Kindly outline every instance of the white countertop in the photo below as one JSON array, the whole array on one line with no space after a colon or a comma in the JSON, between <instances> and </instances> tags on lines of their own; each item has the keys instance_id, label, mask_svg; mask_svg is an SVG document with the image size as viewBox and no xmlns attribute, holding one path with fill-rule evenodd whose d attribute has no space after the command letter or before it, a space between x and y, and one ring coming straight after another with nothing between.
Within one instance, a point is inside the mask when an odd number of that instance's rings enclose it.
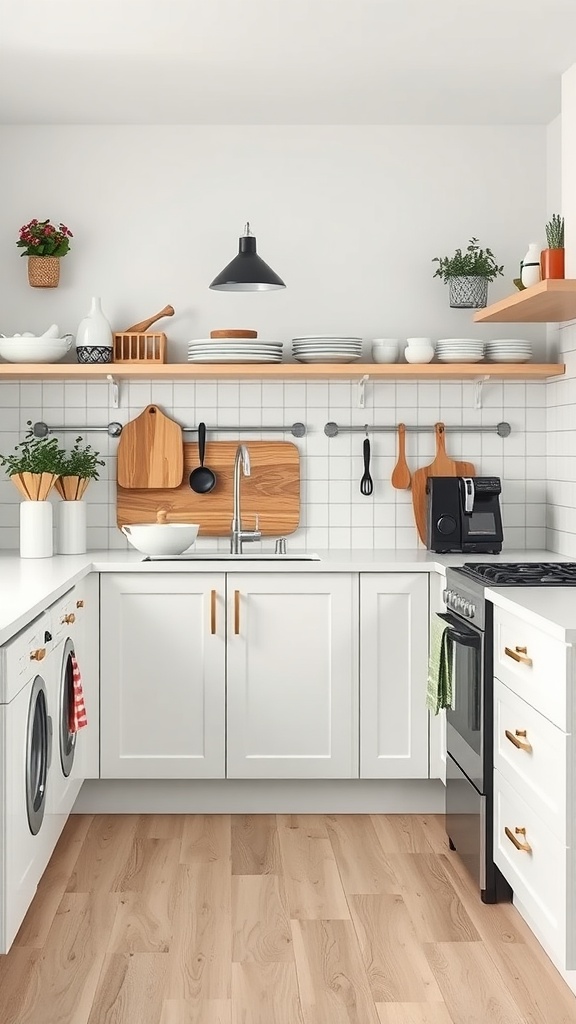
<instances>
[{"instance_id":1,"label":"white countertop","mask_svg":"<svg viewBox=\"0 0 576 1024\"><path fill-rule=\"evenodd\" d=\"M524 621L542 630L551 636L568 644L576 644L576 587L537 587L533 588L508 587L504 588L490 588L485 591L486 598L496 606L522 617Z\"/></svg>"},{"instance_id":2,"label":"white countertop","mask_svg":"<svg viewBox=\"0 0 576 1024\"><path fill-rule=\"evenodd\" d=\"M48 559L21 559L16 553L0 555L0 646L90 572L293 572L445 572L446 568L474 560L474 556L458 554L440 555L421 549L402 550L345 550L319 551L320 561L251 560L245 555L239 561L212 560L144 562L142 553L134 551L93 551L83 555L54 556ZM503 607L514 605L530 612L541 624L547 615L558 619L557 628L565 642L576 641L576 591L562 589L562 599L557 588L535 589L508 588L490 591L491 599ZM506 551L499 555L480 555L482 561L567 561L561 556L541 551ZM569 629L572 639L567 639Z\"/></svg>"}]
</instances>

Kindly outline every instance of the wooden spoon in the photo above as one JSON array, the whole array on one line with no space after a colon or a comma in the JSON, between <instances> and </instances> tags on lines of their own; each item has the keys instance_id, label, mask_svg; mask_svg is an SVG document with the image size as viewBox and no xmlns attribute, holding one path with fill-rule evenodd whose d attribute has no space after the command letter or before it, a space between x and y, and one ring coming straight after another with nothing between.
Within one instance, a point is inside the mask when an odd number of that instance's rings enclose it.
<instances>
[{"instance_id":1,"label":"wooden spoon","mask_svg":"<svg viewBox=\"0 0 576 1024\"><path fill-rule=\"evenodd\" d=\"M160 311L147 319L142 321L127 328L123 333L144 333L158 320L162 318L174 315L174 310L171 305L167 305Z\"/></svg>"},{"instance_id":2,"label":"wooden spoon","mask_svg":"<svg viewBox=\"0 0 576 1024\"><path fill-rule=\"evenodd\" d=\"M405 424L401 423L398 426L398 458L391 477L391 483L394 488L399 489L409 489L411 485L411 474L406 461L405 450L405 437L406 429Z\"/></svg>"}]
</instances>

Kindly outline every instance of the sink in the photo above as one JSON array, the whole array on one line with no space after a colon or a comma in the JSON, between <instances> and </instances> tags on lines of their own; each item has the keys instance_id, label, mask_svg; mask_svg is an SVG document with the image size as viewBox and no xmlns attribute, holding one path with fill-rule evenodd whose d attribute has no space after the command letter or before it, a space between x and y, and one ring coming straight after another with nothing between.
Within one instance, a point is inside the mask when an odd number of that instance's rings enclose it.
<instances>
[{"instance_id":1,"label":"sink","mask_svg":"<svg viewBox=\"0 0 576 1024\"><path fill-rule=\"evenodd\" d=\"M170 561L174 562L187 561L264 561L286 562L320 561L320 557L317 553L299 552L280 554L272 552L246 552L242 554L233 554L228 552L203 550L203 551L186 552L177 556L147 556L143 561Z\"/></svg>"}]
</instances>

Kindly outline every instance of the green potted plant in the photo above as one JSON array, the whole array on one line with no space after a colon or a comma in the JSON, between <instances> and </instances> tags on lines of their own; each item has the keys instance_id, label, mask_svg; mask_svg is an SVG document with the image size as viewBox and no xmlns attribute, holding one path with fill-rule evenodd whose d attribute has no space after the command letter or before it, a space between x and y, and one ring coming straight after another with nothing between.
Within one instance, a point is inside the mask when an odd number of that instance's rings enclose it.
<instances>
[{"instance_id":1,"label":"green potted plant","mask_svg":"<svg viewBox=\"0 0 576 1024\"><path fill-rule=\"evenodd\" d=\"M20 228L19 237L16 243L19 248L23 248L22 256L28 256L28 276L29 284L33 287L58 287L60 271L60 259L68 253L70 246L70 240L73 236L69 228L63 222L56 226L51 223L49 219L42 221L34 219Z\"/></svg>"},{"instance_id":2,"label":"green potted plant","mask_svg":"<svg viewBox=\"0 0 576 1024\"><path fill-rule=\"evenodd\" d=\"M546 233L548 248L543 250L541 254L541 272L542 280L551 279L563 279L565 275L564 225L564 218L555 213L546 225Z\"/></svg>"},{"instance_id":3,"label":"green potted plant","mask_svg":"<svg viewBox=\"0 0 576 1024\"><path fill-rule=\"evenodd\" d=\"M53 552L53 520L52 505L47 499L61 472L63 453L55 437L36 437L32 429L32 422L28 421L28 430L23 441L16 445L13 454L0 456L0 462L24 499L20 506L20 557L50 557Z\"/></svg>"},{"instance_id":4,"label":"green potted plant","mask_svg":"<svg viewBox=\"0 0 576 1024\"><path fill-rule=\"evenodd\" d=\"M504 267L498 265L490 248L482 249L477 238L471 238L465 251L458 248L451 257L434 258L432 262L439 264L433 276L441 278L444 282L449 284L450 306L454 308L484 308L487 304L488 284L503 274Z\"/></svg>"},{"instance_id":5,"label":"green potted plant","mask_svg":"<svg viewBox=\"0 0 576 1024\"><path fill-rule=\"evenodd\" d=\"M63 453L61 471L55 486L62 500L59 505L57 538L59 554L78 554L86 552L86 504L82 499L90 482L99 478L99 467L105 464L99 457L100 453L94 450L91 445L82 445L82 437L78 436L71 450Z\"/></svg>"}]
</instances>

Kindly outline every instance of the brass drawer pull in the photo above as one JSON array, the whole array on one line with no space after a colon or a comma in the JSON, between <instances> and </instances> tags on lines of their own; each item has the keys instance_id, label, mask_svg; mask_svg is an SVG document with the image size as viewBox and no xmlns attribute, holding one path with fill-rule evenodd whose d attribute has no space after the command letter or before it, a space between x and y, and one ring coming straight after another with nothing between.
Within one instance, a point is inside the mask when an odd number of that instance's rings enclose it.
<instances>
[{"instance_id":1,"label":"brass drawer pull","mask_svg":"<svg viewBox=\"0 0 576 1024\"><path fill-rule=\"evenodd\" d=\"M83 608L85 603L83 599L80 599L76 601L76 607L79 608Z\"/></svg>"},{"instance_id":2,"label":"brass drawer pull","mask_svg":"<svg viewBox=\"0 0 576 1024\"><path fill-rule=\"evenodd\" d=\"M532 747L531 743L524 739L523 741L517 737L526 737L526 730L515 730L514 735L510 730L505 730L506 738L517 748L528 752L532 752Z\"/></svg>"},{"instance_id":3,"label":"brass drawer pull","mask_svg":"<svg viewBox=\"0 0 576 1024\"><path fill-rule=\"evenodd\" d=\"M41 661L45 658L46 654L46 648L41 648L30 652L30 660L37 661Z\"/></svg>"},{"instance_id":4,"label":"brass drawer pull","mask_svg":"<svg viewBox=\"0 0 576 1024\"><path fill-rule=\"evenodd\" d=\"M210 629L211 635L215 635L216 631L216 590L212 588L211 593L210 620Z\"/></svg>"},{"instance_id":5,"label":"brass drawer pull","mask_svg":"<svg viewBox=\"0 0 576 1024\"><path fill-rule=\"evenodd\" d=\"M516 646L513 651L510 647L505 647L504 651L505 655L520 663L524 664L528 666L532 666L533 662L531 658L527 656L527 648L524 646Z\"/></svg>"},{"instance_id":6,"label":"brass drawer pull","mask_svg":"<svg viewBox=\"0 0 576 1024\"><path fill-rule=\"evenodd\" d=\"M63 624L73 624L75 621L76 617L74 613L65 614L61 621L62 623Z\"/></svg>"},{"instance_id":7,"label":"brass drawer pull","mask_svg":"<svg viewBox=\"0 0 576 1024\"><path fill-rule=\"evenodd\" d=\"M518 835L526 836L526 828L515 828L514 833L506 826L504 830L507 837L513 844L517 850L525 852L532 852L532 848L528 842L520 842L515 836Z\"/></svg>"},{"instance_id":8,"label":"brass drawer pull","mask_svg":"<svg viewBox=\"0 0 576 1024\"><path fill-rule=\"evenodd\" d=\"M235 589L234 596L234 634L239 636L240 630L240 591Z\"/></svg>"}]
</instances>

